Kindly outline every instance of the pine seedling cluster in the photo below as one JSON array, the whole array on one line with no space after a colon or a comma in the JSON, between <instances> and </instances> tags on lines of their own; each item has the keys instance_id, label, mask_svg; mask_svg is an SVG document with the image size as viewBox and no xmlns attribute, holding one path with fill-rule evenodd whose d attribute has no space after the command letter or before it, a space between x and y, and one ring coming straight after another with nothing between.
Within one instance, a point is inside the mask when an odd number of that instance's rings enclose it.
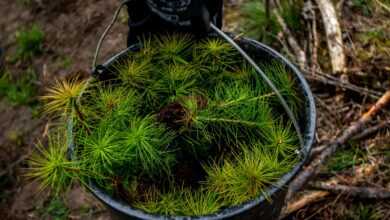
<instances>
[{"instance_id":1,"label":"pine seedling cluster","mask_svg":"<svg viewBox=\"0 0 390 220\"><path fill-rule=\"evenodd\" d=\"M296 153L299 147L296 135L285 116L275 95L257 74L229 44L218 38L198 40L188 35L173 34L142 40L138 51L131 52L110 66L114 78L102 82L94 79L57 81L42 99L46 102L45 109L50 114L59 115L60 124L69 127L61 134L64 140L56 139L58 132L49 136L48 148L38 144L38 150L31 159L30 176L41 181L44 188L52 188L58 193L75 180L85 183L93 182L112 196L125 201L131 206L149 213L165 215L198 216L215 213L227 207L247 202L262 195L267 198L266 189L292 168L299 159ZM299 104L294 83L283 65L273 62L261 66L295 110ZM70 142L76 147L70 156L66 148Z\"/></svg>"}]
</instances>

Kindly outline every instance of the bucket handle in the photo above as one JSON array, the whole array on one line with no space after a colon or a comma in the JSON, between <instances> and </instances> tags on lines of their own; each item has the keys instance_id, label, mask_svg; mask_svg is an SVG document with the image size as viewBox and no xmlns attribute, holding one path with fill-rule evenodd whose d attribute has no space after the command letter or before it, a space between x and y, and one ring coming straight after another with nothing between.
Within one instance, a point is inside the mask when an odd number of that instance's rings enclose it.
<instances>
[{"instance_id":1,"label":"bucket handle","mask_svg":"<svg viewBox=\"0 0 390 220\"><path fill-rule=\"evenodd\" d=\"M284 98L274 84L267 76L250 56L231 38L221 30L213 24L211 23L210 27L213 30L220 36L223 38L235 48L255 69L276 95L279 100L281 103L289 118L292 122L298 136L300 144L303 148L304 144L304 139L298 122L293 112L289 106Z\"/></svg>"},{"instance_id":2,"label":"bucket handle","mask_svg":"<svg viewBox=\"0 0 390 220\"><path fill-rule=\"evenodd\" d=\"M289 106L284 98L274 84L267 76L250 56L231 38L211 22L210 25L211 29L215 31L219 36L223 38L235 48L253 67L260 75L265 82L272 90L276 95L283 107L287 114L289 118L292 122L295 130L298 136L299 141L301 146L304 147L304 139L298 121L295 116L293 112ZM99 40L94 56L92 65L92 69L95 70L99 53L103 42L109 32L116 21L122 8L128 3L133 0L123 0L120 5L116 11L110 23L105 30Z\"/></svg>"},{"instance_id":3,"label":"bucket handle","mask_svg":"<svg viewBox=\"0 0 390 220\"><path fill-rule=\"evenodd\" d=\"M98 56L99 56L102 44L112 27L115 23L123 7L128 3L132 1L133 0L125 0L121 2L112 19L108 26L106 28L99 40L95 51L93 60L92 65L92 70L95 70L97 62Z\"/></svg>"}]
</instances>

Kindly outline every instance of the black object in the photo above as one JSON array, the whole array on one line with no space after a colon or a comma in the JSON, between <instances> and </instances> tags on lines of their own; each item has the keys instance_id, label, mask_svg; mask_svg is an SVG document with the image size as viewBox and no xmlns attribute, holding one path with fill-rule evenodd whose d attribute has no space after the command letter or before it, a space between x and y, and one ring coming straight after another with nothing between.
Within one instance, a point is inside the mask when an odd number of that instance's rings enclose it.
<instances>
[{"instance_id":1,"label":"black object","mask_svg":"<svg viewBox=\"0 0 390 220\"><path fill-rule=\"evenodd\" d=\"M222 28L222 22L223 0L134 0L127 3L128 12L130 17L129 22L128 46L132 45L137 42L139 37L151 35L159 33L174 32L188 32L201 37L206 36L210 30L210 22L214 23L217 27Z\"/></svg>"},{"instance_id":2,"label":"black object","mask_svg":"<svg viewBox=\"0 0 390 220\"><path fill-rule=\"evenodd\" d=\"M302 167L308 157L313 144L315 131L316 117L316 111L313 96L309 87L306 81L299 70L285 58L273 49L256 41L249 39L243 38L236 41L255 61L268 63L274 60L283 64L292 75L298 86L298 92L303 101L303 106L299 109L298 116L300 127L304 136L304 145L299 151L301 159L291 171L283 176L278 182L266 190L270 200L266 200L263 195L258 198L235 207L227 208L215 214L202 217L168 217L148 214L140 210L134 209L124 202L112 197L92 183L90 185L90 189L93 194L106 205L111 209L114 219L146 219L150 220L175 219L219 220L226 219L249 220L268 219L266 220L278 219L285 199L288 184ZM126 57L129 52L138 50L138 45L133 45L110 59L104 64L99 67L94 76L98 79L102 79L111 78L115 73L111 67L118 60ZM74 145L69 147L73 149ZM69 128L73 127L70 124Z\"/></svg>"}]
</instances>

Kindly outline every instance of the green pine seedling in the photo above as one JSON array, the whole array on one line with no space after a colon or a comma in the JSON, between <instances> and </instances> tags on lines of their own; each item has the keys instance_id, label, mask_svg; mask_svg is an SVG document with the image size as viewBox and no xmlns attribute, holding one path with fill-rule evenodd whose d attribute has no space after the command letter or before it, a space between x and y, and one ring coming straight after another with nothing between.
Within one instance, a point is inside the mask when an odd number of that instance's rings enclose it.
<instances>
[{"instance_id":1,"label":"green pine seedling","mask_svg":"<svg viewBox=\"0 0 390 220\"><path fill-rule=\"evenodd\" d=\"M189 50L192 43L192 37L189 35L173 34L165 35L156 37L156 44L158 48L158 52L157 59L164 64L171 63L184 64L188 64L187 60L189 55Z\"/></svg>"},{"instance_id":2,"label":"green pine seedling","mask_svg":"<svg viewBox=\"0 0 390 220\"><path fill-rule=\"evenodd\" d=\"M40 183L40 189L43 190L48 189L52 190L56 194L65 191L71 184L72 180L82 175L82 171L80 167L78 162L74 161L69 161L66 156L67 149L66 142L64 139L64 132L59 132L57 133L53 133L49 135L47 147L45 147L40 141L36 146L36 151L32 155L29 160L29 166L27 176L34 179L38 180Z\"/></svg>"},{"instance_id":3,"label":"green pine seedling","mask_svg":"<svg viewBox=\"0 0 390 220\"><path fill-rule=\"evenodd\" d=\"M266 64L262 65L262 68L266 74L274 84L275 86L286 100L292 111L296 113L299 104L300 104L298 95L296 89L295 83L291 76L284 65L275 61L270 64ZM270 92L272 91L267 84L261 79L257 77L256 82L256 88L265 88L265 91ZM276 106L280 106L280 102L275 95L273 102Z\"/></svg>"},{"instance_id":4,"label":"green pine seedling","mask_svg":"<svg viewBox=\"0 0 390 220\"><path fill-rule=\"evenodd\" d=\"M94 173L103 175L113 175L115 166L124 162L132 158L123 153L121 144L118 139L118 132L103 123L100 124L90 135L81 133L82 134L78 138L79 143L83 146L80 157L81 160L86 169L90 170Z\"/></svg>"},{"instance_id":5,"label":"green pine seedling","mask_svg":"<svg viewBox=\"0 0 390 220\"><path fill-rule=\"evenodd\" d=\"M235 156L233 160L227 160L223 162L222 166L217 164L205 168L208 175L208 178L206 182L206 186L211 191L217 192L225 201L227 203L231 205L237 205L255 198L260 195L266 196L265 191L266 187L276 181L282 174L288 170L289 166L287 166L282 162L278 161L277 157L265 152L261 149L257 148L249 149L244 147L243 153Z\"/></svg>"},{"instance_id":6,"label":"green pine seedling","mask_svg":"<svg viewBox=\"0 0 390 220\"><path fill-rule=\"evenodd\" d=\"M159 174L163 172L169 173L170 168L175 161L170 149L169 148L169 144L174 137L173 133L167 130L164 126L157 124L151 115L144 118L131 118L129 121L129 128L121 133L121 146L125 155L130 155L132 160L140 167L141 171L147 175Z\"/></svg>"},{"instance_id":7,"label":"green pine seedling","mask_svg":"<svg viewBox=\"0 0 390 220\"><path fill-rule=\"evenodd\" d=\"M62 126L72 119L74 136L75 151L72 157L74 161L67 160L64 149L57 145L33 157L33 177L42 180L44 186L60 189L76 179L85 184L91 181L115 198L123 198L132 206L146 212L168 216L200 216L214 213L228 206L241 204L262 195L269 196L264 192L300 159L295 153L298 147L296 135L283 114L276 96L258 75L229 44L218 38L213 38L199 42L186 35L175 34L144 39L139 52L129 52L129 56L114 65L110 70L117 75L117 79L101 82L74 80L57 81L42 99L46 101L46 112L67 116L57 118ZM298 101L293 82L284 66L277 63L272 63L262 67L291 105L297 110Z\"/></svg>"},{"instance_id":8,"label":"green pine seedling","mask_svg":"<svg viewBox=\"0 0 390 220\"><path fill-rule=\"evenodd\" d=\"M49 114L58 114L58 113L62 114L67 115L71 114L78 106L77 100L82 93L86 92L88 85L88 81L86 81L75 79L68 80L56 80L52 86L47 89L47 94L41 97L41 98L45 103L44 107L44 111Z\"/></svg>"},{"instance_id":9,"label":"green pine seedling","mask_svg":"<svg viewBox=\"0 0 390 220\"><path fill-rule=\"evenodd\" d=\"M117 128L117 129L126 128L128 123L128 119L134 115L138 114L140 106L139 102L140 98L138 93L134 89L128 88L120 88L105 87L101 88L98 88L98 90L89 100L85 100L84 109L88 109L88 112L91 118L96 118L99 120L106 121L107 124L110 124Z\"/></svg>"},{"instance_id":10,"label":"green pine seedling","mask_svg":"<svg viewBox=\"0 0 390 220\"><path fill-rule=\"evenodd\" d=\"M223 205L224 207L224 204L217 193L209 191L203 189L199 189L195 191L192 191L189 189L183 192L183 199L184 203L181 211L183 215L188 216L202 216L211 214L215 213L220 210Z\"/></svg>"},{"instance_id":11,"label":"green pine seedling","mask_svg":"<svg viewBox=\"0 0 390 220\"><path fill-rule=\"evenodd\" d=\"M151 188L146 193L145 197L145 201L138 201L133 204L133 206L139 209L144 210L149 213L160 214L165 216L169 216L176 215L181 212L182 201L181 198L181 193L175 189L171 189L171 191L164 193L155 188Z\"/></svg>"},{"instance_id":12,"label":"green pine seedling","mask_svg":"<svg viewBox=\"0 0 390 220\"><path fill-rule=\"evenodd\" d=\"M210 96L207 106L200 110L198 109L197 104L188 100L183 104L187 110L187 123L191 122L193 126L201 131L206 138L210 139L217 138L221 141L228 143L230 145L237 145L238 143L251 142L259 138L273 121L271 110L266 101L268 98L273 96L273 93L258 95L250 86L237 82L226 84L220 84Z\"/></svg>"},{"instance_id":13,"label":"green pine seedling","mask_svg":"<svg viewBox=\"0 0 390 220\"><path fill-rule=\"evenodd\" d=\"M201 216L211 214L216 212L222 207L224 203L220 199L217 193L207 191L203 189L192 190L189 188L178 187L180 188L172 188L167 192L163 192L153 189L147 192L145 196L145 201L138 201L134 203L135 207L146 211L150 213L162 214L166 216L178 215L179 216Z\"/></svg>"},{"instance_id":14,"label":"green pine seedling","mask_svg":"<svg viewBox=\"0 0 390 220\"><path fill-rule=\"evenodd\" d=\"M126 85L127 85L131 88L135 88L140 89L145 87L149 80L151 73L153 70L153 64L152 64L150 59L132 59L134 60L129 60L124 63L126 64L118 64L114 67L118 72L119 79Z\"/></svg>"},{"instance_id":15,"label":"green pine seedling","mask_svg":"<svg viewBox=\"0 0 390 220\"><path fill-rule=\"evenodd\" d=\"M170 64L165 69L161 70L161 78L159 81L158 88L156 88L156 91L163 96L167 97L167 102L171 102L175 101L180 97L184 97L189 95L198 89L196 89L197 70L193 67L189 65L177 64Z\"/></svg>"},{"instance_id":16,"label":"green pine seedling","mask_svg":"<svg viewBox=\"0 0 390 220\"><path fill-rule=\"evenodd\" d=\"M195 62L203 66L209 73L217 73L226 68L230 66L236 62L235 57L237 57L237 52L230 44L223 40L218 38L211 38L201 42L195 47L194 52L194 58Z\"/></svg>"},{"instance_id":17,"label":"green pine seedling","mask_svg":"<svg viewBox=\"0 0 390 220\"><path fill-rule=\"evenodd\" d=\"M284 125L282 120L280 120L268 127L269 129L264 130L266 139L265 141L265 145L268 151L273 154L281 156L283 158L290 158L298 155L296 153L298 143L297 136L293 132L291 124Z\"/></svg>"}]
</instances>

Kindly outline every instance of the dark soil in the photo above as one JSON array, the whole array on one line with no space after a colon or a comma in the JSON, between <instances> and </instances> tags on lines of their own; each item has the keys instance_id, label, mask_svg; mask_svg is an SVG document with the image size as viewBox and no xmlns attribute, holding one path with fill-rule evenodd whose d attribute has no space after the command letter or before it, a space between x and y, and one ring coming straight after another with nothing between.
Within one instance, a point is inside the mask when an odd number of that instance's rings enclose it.
<instances>
[{"instance_id":1,"label":"dark soil","mask_svg":"<svg viewBox=\"0 0 390 220\"><path fill-rule=\"evenodd\" d=\"M39 94L43 93L45 87L57 77L62 77L81 72L85 74L89 73L93 54L100 34L111 19L113 13L117 6L117 1L73 0L61 0L57 1L41 0L20 1L8 0L1 0L0 5L0 45L5 51L5 68L13 75L17 76L21 74L28 68L33 68L38 75ZM44 194L38 194L38 183L32 183L23 176L27 167L26 160L38 139L45 137L47 129L50 125L50 121L40 115L40 106L12 106L5 97L0 99L0 173L8 172L0 176L0 219L50 219L64 216L57 213L48 213L51 197ZM109 219L108 214L103 207L79 186L74 186L63 198L67 210L65 218L76 219ZM16 32L33 24L37 24L45 34L43 53L35 57L30 61L17 61L11 64L10 59L16 51L15 38ZM110 56L126 47L127 26L123 22L119 22L113 29L102 48L101 59ZM64 67L65 60L70 60L71 64Z\"/></svg>"},{"instance_id":2,"label":"dark soil","mask_svg":"<svg viewBox=\"0 0 390 220\"><path fill-rule=\"evenodd\" d=\"M97 42L105 27L110 21L119 1L113 0L0 0L0 46L5 52L3 66L16 78L21 76L28 68L32 68L38 75L38 79L35 83L39 91L37 95L43 94L44 88L56 78L78 73L88 75ZM42 116L39 104L17 106L12 104L4 97L0 97L0 219L110 219L109 214L103 206L80 186L75 185L62 197L63 203L54 202L53 198L47 193L38 193L38 184L23 177L28 167L26 160L39 139L44 139L52 122ZM348 3L343 8L341 20L348 54L349 82L374 91L380 94L390 87L390 46L388 42L390 30L389 16L382 12L372 11L370 16L362 14L362 10L348 5L350 1L344 1ZM374 102L375 98L341 88L313 81L311 85L315 93L319 112L317 143L323 143L331 139L357 118ZM366 213L380 213L380 219L390 219L390 204L385 201L369 201L353 199L345 195L332 195L293 214L288 218L295 219L370 219L359 217ZM368 139L349 143L347 149L358 148L364 152L366 164L383 158L379 169L372 175L358 183L363 186L383 186L389 188L389 163L390 130L384 130ZM33 24L37 24L45 33L43 52L30 60L11 62L16 50L15 33ZM127 26L124 12L103 45L100 60L104 59L126 47ZM161 110L161 121L172 117L182 119L184 112L181 106L169 106L169 109ZM234 29L237 10L237 5L227 10L227 27ZM378 117L375 121L390 120L389 110L382 112L382 116ZM177 172L185 179L190 179L185 166ZM384 36L374 37L367 37L366 33L371 31L374 36L378 32L384 32ZM321 177L335 174L325 168ZM354 167L348 167L343 172L352 173ZM325 63L327 54L321 55ZM229 2L242 2L230 0Z\"/></svg>"}]
</instances>

